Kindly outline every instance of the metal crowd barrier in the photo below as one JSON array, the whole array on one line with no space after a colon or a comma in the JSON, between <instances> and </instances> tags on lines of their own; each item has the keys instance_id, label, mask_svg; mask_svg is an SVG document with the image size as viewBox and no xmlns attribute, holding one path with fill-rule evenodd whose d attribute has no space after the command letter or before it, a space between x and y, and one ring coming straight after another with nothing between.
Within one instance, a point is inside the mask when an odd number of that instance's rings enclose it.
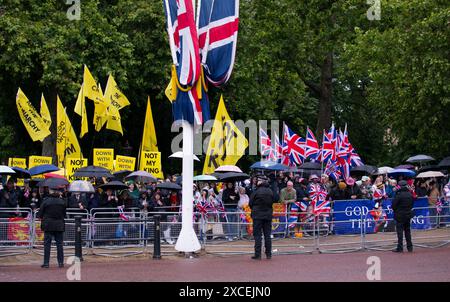
<instances>
[{"instance_id":1,"label":"metal crowd barrier","mask_svg":"<svg viewBox=\"0 0 450 302\"><path fill-rule=\"evenodd\" d=\"M389 250L395 248L397 241L394 219L382 219L383 226L373 231L375 221L363 210L357 219L342 221L334 220L335 216L344 212L332 211L315 215L309 215L309 221L300 213L283 212L278 214L272 223L273 255L283 254L338 253L354 252L364 250ZM161 241L162 255L175 254L174 246L181 230L181 215L177 212L144 212L132 207L121 213L116 209L97 208L90 211L67 211L66 226L64 237L64 246L68 256L74 253L75 229L74 216L82 216L83 253L103 256L120 257L152 252L154 232L153 216L161 215ZM205 252L218 255L247 254L253 253L254 243L251 223L241 220L241 212L211 213L207 216L195 213L194 229ZM0 209L0 237L0 256L8 256L22 254L32 251L39 254L43 254L43 233L40 229L40 221L30 208L22 209ZM436 207L415 208L414 210L429 209L428 215L414 219L431 219L432 227L421 230L412 228L412 239L415 246L425 248L434 248L444 246L450 242L450 206L440 207L439 215L434 214ZM295 224L296 230L289 227L289 216L299 214L298 220ZM343 235L343 230L356 230L357 233ZM19 216L10 218L5 216Z\"/></svg>"},{"instance_id":2,"label":"metal crowd barrier","mask_svg":"<svg viewBox=\"0 0 450 302\"><path fill-rule=\"evenodd\" d=\"M14 209L8 208L0 208L0 256L11 256L25 254L31 250L33 241L32 234L33 230L32 219L32 208L18 208Z\"/></svg>"}]
</instances>

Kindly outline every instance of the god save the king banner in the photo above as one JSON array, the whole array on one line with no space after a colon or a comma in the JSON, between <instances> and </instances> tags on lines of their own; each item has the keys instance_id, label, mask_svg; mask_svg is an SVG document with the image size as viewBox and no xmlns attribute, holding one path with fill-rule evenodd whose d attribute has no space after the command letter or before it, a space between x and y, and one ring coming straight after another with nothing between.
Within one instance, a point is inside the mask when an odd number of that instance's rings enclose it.
<instances>
[{"instance_id":1,"label":"god save the king banner","mask_svg":"<svg viewBox=\"0 0 450 302\"><path fill-rule=\"evenodd\" d=\"M334 228L335 234L341 235L344 234L361 234L361 228L364 226L360 220L365 218L365 225L366 233L374 233L377 224L384 222L382 217L377 220L372 214L374 209L375 202L372 200L346 200L344 201L335 201L333 206ZM427 198L417 198L414 203L414 208L413 212L414 216L411 221L411 228L416 229L430 229L430 225L428 202ZM392 221L394 214L392 208L392 199L387 199L382 202L382 208L388 220L385 227L392 231L396 230L393 228L394 222Z\"/></svg>"}]
</instances>

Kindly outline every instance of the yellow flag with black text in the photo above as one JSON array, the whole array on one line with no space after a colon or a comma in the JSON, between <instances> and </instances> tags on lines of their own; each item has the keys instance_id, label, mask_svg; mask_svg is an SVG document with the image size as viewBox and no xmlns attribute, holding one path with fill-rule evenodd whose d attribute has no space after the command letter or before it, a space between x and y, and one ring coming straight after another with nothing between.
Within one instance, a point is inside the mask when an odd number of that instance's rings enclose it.
<instances>
[{"instance_id":1,"label":"yellow flag with black text","mask_svg":"<svg viewBox=\"0 0 450 302\"><path fill-rule=\"evenodd\" d=\"M50 113L46 102L43 93L41 96L40 110L40 114L45 124L50 128L52 122Z\"/></svg>"},{"instance_id":2,"label":"yellow flag with black text","mask_svg":"<svg viewBox=\"0 0 450 302\"><path fill-rule=\"evenodd\" d=\"M100 131L103 124L99 125L99 120L104 116L106 116L107 110L108 105L103 96L100 85L97 84L94 78L86 65L84 65L83 84L83 92L84 96L93 101L94 101L95 107L93 123L96 131Z\"/></svg>"},{"instance_id":3,"label":"yellow flag with black text","mask_svg":"<svg viewBox=\"0 0 450 302\"><path fill-rule=\"evenodd\" d=\"M126 96L121 92L119 88L112 75L109 75L108 81L106 86L104 98L108 104L107 120L107 124L106 128L112 130L119 132L123 135L123 132L121 122L121 117L119 111L126 106L130 105L130 103Z\"/></svg>"},{"instance_id":4,"label":"yellow flag with black text","mask_svg":"<svg viewBox=\"0 0 450 302\"><path fill-rule=\"evenodd\" d=\"M203 174L212 174L217 167L224 165L235 165L239 159L243 156L248 145L248 141L245 136L234 123L231 119L226 109L222 96L221 96L211 134L203 170Z\"/></svg>"},{"instance_id":5,"label":"yellow flag with black text","mask_svg":"<svg viewBox=\"0 0 450 302\"><path fill-rule=\"evenodd\" d=\"M68 117L66 111L61 102L59 96L57 96L57 131L56 148L58 160L58 167L63 168L65 164L66 157L75 158L83 158L81 150L77 137Z\"/></svg>"},{"instance_id":6,"label":"yellow flag with black text","mask_svg":"<svg viewBox=\"0 0 450 302\"><path fill-rule=\"evenodd\" d=\"M35 141L43 141L47 136L51 134L49 128L44 120L41 116L36 110L20 88L19 88L17 93L16 100L16 104L18 111L20 117L32 140Z\"/></svg>"},{"instance_id":7,"label":"yellow flag with black text","mask_svg":"<svg viewBox=\"0 0 450 302\"><path fill-rule=\"evenodd\" d=\"M143 170L147 168L146 162L149 158L145 157L147 153L150 154L151 153L160 154L158 150L156 133L151 109L150 98L148 97L144 127L139 158L140 165L139 169ZM158 178L163 179L163 173L161 167L161 163L159 160L159 165L158 169L151 169L153 175Z\"/></svg>"}]
</instances>

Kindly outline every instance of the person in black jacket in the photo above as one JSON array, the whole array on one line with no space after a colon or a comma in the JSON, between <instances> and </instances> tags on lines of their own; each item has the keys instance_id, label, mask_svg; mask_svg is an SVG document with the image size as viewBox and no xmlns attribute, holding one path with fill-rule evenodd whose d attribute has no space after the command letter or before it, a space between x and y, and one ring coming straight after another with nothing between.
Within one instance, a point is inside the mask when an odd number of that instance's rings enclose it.
<instances>
[{"instance_id":1,"label":"person in black jacket","mask_svg":"<svg viewBox=\"0 0 450 302\"><path fill-rule=\"evenodd\" d=\"M6 218L15 217L16 215L12 210L16 209L19 203L19 195L15 188L14 187L14 182L12 178L10 178L7 182L5 187L1 190L0 191L0 208L2 208L11 209L7 212L0 213L0 218Z\"/></svg>"},{"instance_id":2,"label":"person in black jacket","mask_svg":"<svg viewBox=\"0 0 450 302\"><path fill-rule=\"evenodd\" d=\"M262 233L264 233L265 245L265 251L267 259L270 259L272 255L271 230L273 209L274 195L272 191L269 187L268 180L266 177L259 177L258 179L256 191L252 193L249 203L249 207L251 208L251 216L253 220L253 232L255 239L255 253L252 259L261 260L262 237Z\"/></svg>"},{"instance_id":3,"label":"person in black jacket","mask_svg":"<svg viewBox=\"0 0 450 302\"><path fill-rule=\"evenodd\" d=\"M65 229L66 206L67 207L66 201L59 197L60 193L54 190L49 190L50 195L44 199L37 216L42 219L41 228L44 232L44 262L41 268L48 268L49 265L52 237L55 238L57 250L57 259L59 267L64 267L63 237Z\"/></svg>"},{"instance_id":4,"label":"person in black jacket","mask_svg":"<svg viewBox=\"0 0 450 302\"><path fill-rule=\"evenodd\" d=\"M407 182L403 180L399 182L400 188L395 197L392 203L392 208L394 212L394 219L396 222L396 226L398 239L398 243L397 248L392 252L403 252L403 233L404 231L407 244L407 248L408 252L413 252L413 246L411 238L411 230L410 221L413 216L412 207L413 209L413 197L411 193L408 188Z\"/></svg>"}]
</instances>

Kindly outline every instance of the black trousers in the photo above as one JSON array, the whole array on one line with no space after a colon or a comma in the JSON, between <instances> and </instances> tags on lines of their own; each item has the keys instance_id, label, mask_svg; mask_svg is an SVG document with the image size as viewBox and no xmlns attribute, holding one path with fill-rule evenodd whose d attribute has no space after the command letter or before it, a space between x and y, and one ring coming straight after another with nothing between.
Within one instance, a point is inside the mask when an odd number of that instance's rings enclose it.
<instances>
[{"instance_id":1,"label":"black trousers","mask_svg":"<svg viewBox=\"0 0 450 302\"><path fill-rule=\"evenodd\" d=\"M399 250L403 250L403 233L405 234L405 238L407 243L407 248L408 250L412 249L413 246L411 236L411 227L410 220L409 220L405 222L400 222L396 221L396 226L398 241L397 249Z\"/></svg>"},{"instance_id":2,"label":"black trousers","mask_svg":"<svg viewBox=\"0 0 450 302\"><path fill-rule=\"evenodd\" d=\"M270 219L254 219L253 222L253 232L255 240L255 256L259 257L261 256L262 242L262 233L264 234L265 246L265 251L266 255L270 255L271 257L272 249L271 234L272 224L272 220Z\"/></svg>"},{"instance_id":3,"label":"black trousers","mask_svg":"<svg viewBox=\"0 0 450 302\"><path fill-rule=\"evenodd\" d=\"M44 235L44 264L48 265L49 264L51 248L52 238L54 237L56 242L57 252L57 258L58 264L64 264L63 238L64 232L45 232Z\"/></svg>"}]
</instances>

